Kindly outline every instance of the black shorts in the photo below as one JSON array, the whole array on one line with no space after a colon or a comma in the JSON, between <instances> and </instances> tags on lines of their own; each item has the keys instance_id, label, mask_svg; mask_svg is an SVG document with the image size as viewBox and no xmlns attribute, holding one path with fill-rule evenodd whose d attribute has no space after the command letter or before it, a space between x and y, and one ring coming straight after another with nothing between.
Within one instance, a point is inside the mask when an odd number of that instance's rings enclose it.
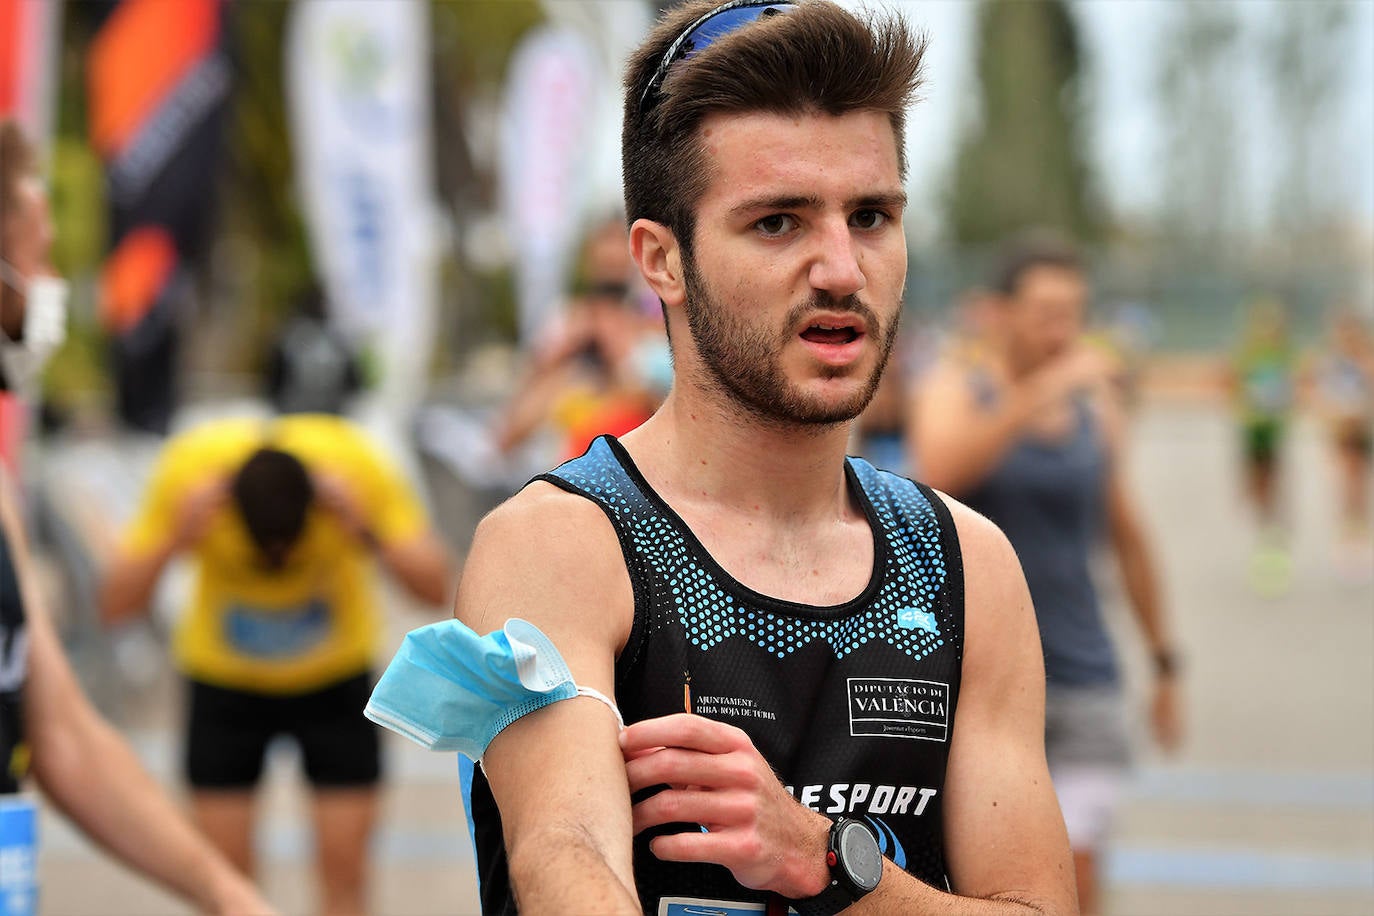
<instances>
[{"instance_id":1,"label":"black shorts","mask_svg":"<svg viewBox=\"0 0 1374 916\"><path fill-rule=\"evenodd\" d=\"M375 785L380 778L380 746L378 729L362 715L373 684L370 674L365 673L311 693L285 696L251 693L188 680L187 729L185 768L189 784L196 789L251 789L260 779L266 747L271 739L279 735L291 736L300 747L307 778L316 787L358 787Z\"/></svg>"}]
</instances>

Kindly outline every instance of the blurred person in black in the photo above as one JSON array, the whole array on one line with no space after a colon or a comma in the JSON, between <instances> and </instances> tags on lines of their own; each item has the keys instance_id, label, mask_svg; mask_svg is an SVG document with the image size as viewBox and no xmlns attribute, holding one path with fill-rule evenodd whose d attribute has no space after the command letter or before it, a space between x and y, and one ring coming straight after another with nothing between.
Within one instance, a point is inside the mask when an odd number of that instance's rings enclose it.
<instances>
[{"instance_id":1,"label":"blurred person in black","mask_svg":"<svg viewBox=\"0 0 1374 916\"><path fill-rule=\"evenodd\" d=\"M1047 679L1045 749L1075 854L1080 905L1086 914L1102 911L1097 869L1130 757L1119 666L1092 580L1090 562L1102 535L1107 535L1118 559L1126 591L1153 661L1152 723L1157 741L1169 750L1182 738L1176 657L1145 535L1122 469L1123 414L1112 384L1116 364L1083 337L1083 319L1090 289L1077 251L1056 238L1037 234L1014 240L1004 253L985 311L985 339L980 347L962 347L944 356L921 383L912 415L912 445L924 482L958 497L1000 526L1015 548L1029 584L1044 650Z\"/></svg>"},{"instance_id":2,"label":"blurred person in black","mask_svg":"<svg viewBox=\"0 0 1374 916\"><path fill-rule=\"evenodd\" d=\"M352 398L363 388L363 373L358 355L340 331L329 324L324 294L318 286L312 285L299 294L294 312L277 335L267 357L264 380L266 396L278 413L315 413L344 414Z\"/></svg>"},{"instance_id":3,"label":"blurred person in black","mask_svg":"<svg viewBox=\"0 0 1374 916\"><path fill-rule=\"evenodd\" d=\"M37 811L18 793L29 773L46 796L88 836L129 867L202 910L227 914L257 914L271 911L249 882L192 827L140 764L128 744L91 706L69 665L35 584L28 544L20 520L20 493L0 466L0 806L10 827L27 819L30 833ZM0 120L0 293L3 357L0 361L0 388L7 390L19 383L19 371L32 375L40 369L43 354L25 334L36 326L29 310L31 295L54 296L54 288L43 284L56 278L50 260L53 229L32 149L14 121ZM26 896L36 878L37 844L0 849L0 888L22 913L36 911L36 903ZM42 330L47 334L60 310L49 300Z\"/></svg>"}]
</instances>

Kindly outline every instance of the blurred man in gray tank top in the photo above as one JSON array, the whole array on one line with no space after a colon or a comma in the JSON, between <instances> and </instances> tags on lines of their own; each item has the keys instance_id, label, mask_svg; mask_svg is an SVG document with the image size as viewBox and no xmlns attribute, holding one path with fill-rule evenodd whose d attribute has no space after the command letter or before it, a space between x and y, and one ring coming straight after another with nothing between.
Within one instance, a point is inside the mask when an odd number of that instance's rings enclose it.
<instances>
[{"instance_id":1,"label":"blurred man in gray tank top","mask_svg":"<svg viewBox=\"0 0 1374 916\"><path fill-rule=\"evenodd\" d=\"M1082 913L1101 912L1096 870L1130 758L1117 656L1102 616L1090 571L1093 553L1104 536L1116 553L1124 587L1153 661L1152 724L1156 740L1168 751L1177 746L1183 732L1177 685L1177 659L1148 545L1121 468L1122 417L1109 385L1114 368L1109 355L1083 339L1083 313L1090 293L1083 265L1073 248L1046 235L1017 238L1006 250L994 278L990 326L985 340L942 359L925 378L916 396L911 445L924 482L961 499L1000 526L1016 550L1030 588L1044 651L1047 679L1046 752L1074 851Z\"/></svg>"}]
</instances>

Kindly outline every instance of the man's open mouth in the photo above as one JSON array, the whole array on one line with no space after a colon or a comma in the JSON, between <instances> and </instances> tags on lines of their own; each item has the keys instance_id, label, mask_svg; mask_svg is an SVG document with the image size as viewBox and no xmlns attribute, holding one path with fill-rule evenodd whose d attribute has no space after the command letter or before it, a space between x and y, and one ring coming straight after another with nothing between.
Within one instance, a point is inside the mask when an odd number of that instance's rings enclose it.
<instances>
[{"instance_id":1,"label":"man's open mouth","mask_svg":"<svg viewBox=\"0 0 1374 916\"><path fill-rule=\"evenodd\" d=\"M807 327L800 335L803 339L814 343L836 345L846 344L855 340L860 336L860 332L853 325L845 324L819 323Z\"/></svg>"}]
</instances>

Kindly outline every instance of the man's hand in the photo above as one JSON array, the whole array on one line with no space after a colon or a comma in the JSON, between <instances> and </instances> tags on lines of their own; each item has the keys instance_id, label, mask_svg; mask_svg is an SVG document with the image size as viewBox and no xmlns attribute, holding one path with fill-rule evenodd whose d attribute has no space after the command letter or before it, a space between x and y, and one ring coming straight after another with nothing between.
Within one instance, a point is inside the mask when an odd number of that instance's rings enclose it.
<instances>
[{"instance_id":1,"label":"man's hand","mask_svg":"<svg viewBox=\"0 0 1374 916\"><path fill-rule=\"evenodd\" d=\"M702 717L683 713L637 722L619 733L631 792L665 784L669 787L633 806L633 832L677 822L700 824L706 830L658 837L651 842L652 853L664 861L717 863L729 869L740 884L753 889L770 890L790 898L808 898L824 890L830 878L824 861L830 820L800 805L789 794L743 730Z\"/></svg>"},{"instance_id":2,"label":"man's hand","mask_svg":"<svg viewBox=\"0 0 1374 916\"><path fill-rule=\"evenodd\" d=\"M1100 348L1080 341L1036 371L1031 387L1037 411L1055 406L1073 395L1098 389L1111 379L1117 370L1118 363L1112 356Z\"/></svg>"},{"instance_id":3,"label":"man's hand","mask_svg":"<svg viewBox=\"0 0 1374 916\"><path fill-rule=\"evenodd\" d=\"M193 491L183 500L178 508L171 546L174 551L179 552L195 548L205 537L215 517L228 501L230 496L230 482L226 479L219 479L206 484Z\"/></svg>"},{"instance_id":4,"label":"man's hand","mask_svg":"<svg viewBox=\"0 0 1374 916\"><path fill-rule=\"evenodd\" d=\"M1151 704L1151 719L1154 738L1162 750L1172 753L1177 750L1182 742L1185 727L1179 696L1178 679L1171 675L1161 675L1156 678L1154 693Z\"/></svg>"}]
</instances>

